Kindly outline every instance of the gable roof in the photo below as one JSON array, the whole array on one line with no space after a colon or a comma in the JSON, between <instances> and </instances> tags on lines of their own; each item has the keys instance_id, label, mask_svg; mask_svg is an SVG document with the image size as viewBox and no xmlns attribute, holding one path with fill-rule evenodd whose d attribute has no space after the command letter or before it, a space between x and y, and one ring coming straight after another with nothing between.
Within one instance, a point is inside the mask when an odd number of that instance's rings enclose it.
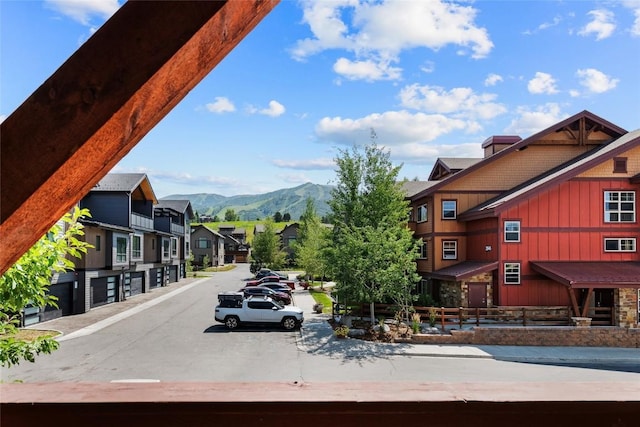
<instances>
[{"instance_id":1,"label":"gable roof","mask_svg":"<svg viewBox=\"0 0 640 427\"><path fill-rule=\"evenodd\" d=\"M203 229L218 237L218 238L225 239L228 237L221 234L217 232L209 227L205 225L200 224L195 226L192 229L192 235L196 230L201 229Z\"/></svg>"},{"instance_id":2,"label":"gable roof","mask_svg":"<svg viewBox=\"0 0 640 427\"><path fill-rule=\"evenodd\" d=\"M158 209L170 209L183 214L189 218L194 218L193 210L191 204L189 200L162 200L162 199L158 201L158 204L153 208Z\"/></svg>"},{"instance_id":3,"label":"gable roof","mask_svg":"<svg viewBox=\"0 0 640 427\"><path fill-rule=\"evenodd\" d=\"M445 176L456 173L469 167L484 159L481 158L438 158L431 171L428 180L431 181L442 179L444 177L440 177L444 171Z\"/></svg>"},{"instance_id":4,"label":"gable roof","mask_svg":"<svg viewBox=\"0 0 640 427\"><path fill-rule=\"evenodd\" d=\"M155 204L159 203L157 199L146 174L142 173L109 173L92 188L91 192L126 192L130 193L139 188L147 199L152 201Z\"/></svg>"},{"instance_id":5,"label":"gable roof","mask_svg":"<svg viewBox=\"0 0 640 427\"><path fill-rule=\"evenodd\" d=\"M640 145L640 128L623 136L611 143L602 147L588 152L578 159L574 159L544 174L534 178L519 186L469 210L459 215L458 219L463 221L477 218L493 216L498 212L511 206L531 194L572 178L604 161L614 157L618 154L636 146Z\"/></svg>"},{"instance_id":6,"label":"gable roof","mask_svg":"<svg viewBox=\"0 0 640 427\"><path fill-rule=\"evenodd\" d=\"M405 193L405 198L411 198L416 194L425 190L434 185L438 183L438 181L405 181L401 183L402 189Z\"/></svg>"},{"instance_id":7,"label":"gable roof","mask_svg":"<svg viewBox=\"0 0 640 427\"><path fill-rule=\"evenodd\" d=\"M592 129L597 129L602 131L611 137L609 141L602 141L601 144L606 144L628 133L625 129L619 127L601 118L586 110L585 110L550 127L511 145L457 173L449 176L433 185L418 193L414 194L414 198L423 197L432 194L438 190L454 181L462 178L470 173L479 169L515 151L523 150L529 145L534 143L539 140L544 136L558 132L567 132L574 136L583 136L584 132L579 132L575 135L576 127L585 131L584 127L588 123L593 126Z\"/></svg>"}]
</instances>

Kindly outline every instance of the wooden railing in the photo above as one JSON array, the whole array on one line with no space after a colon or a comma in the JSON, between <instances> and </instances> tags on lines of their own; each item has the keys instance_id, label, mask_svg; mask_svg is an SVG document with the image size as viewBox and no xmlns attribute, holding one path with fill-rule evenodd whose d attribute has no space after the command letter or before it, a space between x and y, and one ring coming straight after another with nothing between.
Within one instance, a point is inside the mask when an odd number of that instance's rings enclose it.
<instances>
[{"instance_id":1,"label":"wooden railing","mask_svg":"<svg viewBox=\"0 0 640 427\"><path fill-rule=\"evenodd\" d=\"M571 325L572 309L568 306L530 306L478 308L414 307L415 312L420 314L422 323L436 323L443 330L450 328L477 325L554 326L562 326ZM592 325L601 326L608 326L614 324L613 309L605 307L592 308ZM394 317L397 311L397 306L388 304L375 304L374 311L375 316ZM352 311L364 317L370 316L370 306L366 303L352 308Z\"/></svg>"}]
</instances>

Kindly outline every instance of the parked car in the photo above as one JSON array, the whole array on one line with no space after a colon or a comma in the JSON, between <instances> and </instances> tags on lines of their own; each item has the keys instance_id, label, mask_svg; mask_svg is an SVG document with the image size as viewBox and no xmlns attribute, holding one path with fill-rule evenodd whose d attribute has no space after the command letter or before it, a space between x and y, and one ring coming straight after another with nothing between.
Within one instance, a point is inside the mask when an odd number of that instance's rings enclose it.
<instances>
[{"instance_id":1,"label":"parked car","mask_svg":"<svg viewBox=\"0 0 640 427\"><path fill-rule=\"evenodd\" d=\"M266 287L254 286L249 286L241 289L245 297L254 296L262 296L269 297L278 302L280 302L285 305L291 304L291 298L289 294L283 292L279 292L275 290Z\"/></svg>"},{"instance_id":2,"label":"parked car","mask_svg":"<svg viewBox=\"0 0 640 427\"><path fill-rule=\"evenodd\" d=\"M269 283L279 283L287 287L291 290L295 289L295 281L282 279L280 276L266 276L257 280L251 280L247 281L245 286L258 286L262 284Z\"/></svg>"},{"instance_id":3,"label":"parked car","mask_svg":"<svg viewBox=\"0 0 640 427\"><path fill-rule=\"evenodd\" d=\"M278 282L271 282L267 283L263 283L257 286L260 287L268 288L277 292L287 293L286 294L290 296L292 292L290 287L285 284Z\"/></svg>"},{"instance_id":4,"label":"parked car","mask_svg":"<svg viewBox=\"0 0 640 427\"><path fill-rule=\"evenodd\" d=\"M257 280L264 278L262 277L271 276L277 276L284 280L288 279L288 276L284 274L268 269L261 269L256 273L255 278Z\"/></svg>"},{"instance_id":5,"label":"parked car","mask_svg":"<svg viewBox=\"0 0 640 427\"><path fill-rule=\"evenodd\" d=\"M303 311L301 308L292 306L285 307L274 301L270 298L262 297L250 297L243 300L241 307L224 307L220 305L215 307L215 320L225 324L228 329L232 330L243 324L280 324L284 329L291 330L300 327L304 320Z\"/></svg>"}]
</instances>

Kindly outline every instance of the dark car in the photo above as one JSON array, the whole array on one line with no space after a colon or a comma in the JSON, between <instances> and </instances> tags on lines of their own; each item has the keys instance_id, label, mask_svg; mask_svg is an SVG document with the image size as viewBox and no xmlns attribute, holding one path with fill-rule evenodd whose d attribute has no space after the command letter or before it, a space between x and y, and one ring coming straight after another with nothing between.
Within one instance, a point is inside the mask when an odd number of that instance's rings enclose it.
<instances>
[{"instance_id":1,"label":"dark car","mask_svg":"<svg viewBox=\"0 0 640 427\"><path fill-rule=\"evenodd\" d=\"M268 288L277 292L287 293L285 294L290 295L291 295L291 288L286 284L278 282L270 282L266 283L263 283L256 286L259 287L263 287Z\"/></svg>"},{"instance_id":2,"label":"dark car","mask_svg":"<svg viewBox=\"0 0 640 427\"><path fill-rule=\"evenodd\" d=\"M256 286L249 286L239 290L244 293L245 297L253 296L257 295L270 297L274 300L286 305L291 304L291 298L289 294L281 292L276 291L266 287Z\"/></svg>"},{"instance_id":3,"label":"dark car","mask_svg":"<svg viewBox=\"0 0 640 427\"><path fill-rule=\"evenodd\" d=\"M272 270L268 269L261 269L256 273L255 278L257 280L264 278L262 277L271 276L276 276L280 278L281 279L288 279L288 276L284 274L276 272Z\"/></svg>"}]
</instances>

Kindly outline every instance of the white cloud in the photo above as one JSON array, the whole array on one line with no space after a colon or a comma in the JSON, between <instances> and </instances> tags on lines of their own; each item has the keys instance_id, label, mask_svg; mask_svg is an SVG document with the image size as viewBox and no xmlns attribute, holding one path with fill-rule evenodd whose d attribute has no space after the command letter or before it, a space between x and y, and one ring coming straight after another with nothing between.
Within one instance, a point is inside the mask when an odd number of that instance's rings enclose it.
<instances>
[{"instance_id":1,"label":"white cloud","mask_svg":"<svg viewBox=\"0 0 640 427\"><path fill-rule=\"evenodd\" d=\"M276 159L272 161L272 164L278 167L283 168L305 170L331 170L335 168L335 163L333 159L329 158L319 158L315 159L295 160L288 160Z\"/></svg>"},{"instance_id":2,"label":"white cloud","mask_svg":"<svg viewBox=\"0 0 640 427\"><path fill-rule=\"evenodd\" d=\"M522 34L528 35L532 35L537 33L559 25L562 21L562 17L558 16L555 16L551 22L544 22L538 26L535 30L525 30Z\"/></svg>"},{"instance_id":3,"label":"white cloud","mask_svg":"<svg viewBox=\"0 0 640 427\"><path fill-rule=\"evenodd\" d=\"M399 94L402 106L422 111L444 114L463 114L469 117L475 117L483 119L491 119L507 111L506 108L501 104L494 102L497 96L494 94L475 94L471 88L454 88L448 91L443 88L436 86L412 84L403 88Z\"/></svg>"},{"instance_id":4,"label":"white cloud","mask_svg":"<svg viewBox=\"0 0 640 427\"><path fill-rule=\"evenodd\" d=\"M411 164L417 164L434 163L438 158L445 157L470 158L479 158L483 157L483 152L480 141L477 143L468 143L447 145L443 144L425 144L415 143L407 144L392 148L391 157L396 161Z\"/></svg>"},{"instance_id":5,"label":"white cloud","mask_svg":"<svg viewBox=\"0 0 640 427\"><path fill-rule=\"evenodd\" d=\"M614 79L600 71L596 69L591 68L587 69L580 69L576 72L576 76L580 79L579 83L592 93L603 93L613 89L617 86L619 79Z\"/></svg>"},{"instance_id":6,"label":"white cloud","mask_svg":"<svg viewBox=\"0 0 640 427\"><path fill-rule=\"evenodd\" d=\"M373 114L357 119L344 119L340 117L325 117L318 122L315 129L316 135L320 140L341 145L350 145L368 143L370 139L371 129L375 130L379 144L389 146L432 141L438 137L457 130L469 131L477 129L477 123L460 119L450 118L444 115L438 114L429 115L422 113L413 114L406 111L391 111L380 114Z\"/></svg>"},{"instance_id":7,"label":"white cloud","mask_svg":"<svg viewBox=\"0 0 640 427\"><path fill-rule=\"evenodd\" d=\"M312 181L304 174L299 173L301 174L278 174L277 177L281 179L285 182L291 184L302 184Z\"/></svg>"},{"instance_id":8,"label":"white cloud","mask_svg":"<svg viewBox=\"0 0 640 427\"><path fill-rule=\"evenodd\" d=\"M484 58L491 52L493 45L485 28L479 27L475 24L477 10L470 6L465 6L440 0L418 1L387 0L374 2L362 0L337 0L329 2L308 0L302 2L304 23L308 24L313 36L299 41L291 50L292 56L299 61L328 49L341 49L352 53L354 57L334 68L338 72L342 70L351 71L348 78L356 78L360 75L371 80L371 72L353 73L353 67L344 67L350 64L368 64L368 68L375 64L379 64L376 68L387 71L387 78L400 78L400 68L387 68L389 63L397 62L401 51L416 48L426 48L436 51L449 45L457 46L465 54L477 58Z\"/></svg>"},{"instance_id":9,"label":"white cloud","mask_svg":"<svg viewBox=\"0 0 640 427\"><path fill-rule=\"evenodd\" d=\"M640 3L636 0L626 0L622 2L624 6L632 10L634 15L634 21L632 26L630 29L630 34L637 37L640 36Z\"/></svg>"},{"instance_id":10,"label":"white cloud","mask_svg":"<svg viewBox=\"0 0 640 427\"><path fill-rule=\"evenodd\" d=\"M536 133L564 119L568 116L561 112L559 104L553 103L549 103L538 107L534 110L524 107L517 108L516 113L518 117L511 121L510 125L504 131L509 134L514 133L527 137Z\"/></svg>"},{"instance_id":11,"label":"white cloud","mask_svg":"<svg viewBox=\"0 0 640 427\"><path fill-rule=\"evenodd\" d=\"M616 27L614 16L613 12L603 9L596 9L587 13L593 18L590 22L578 32L579 35L584 36L588 36L594 34L596 35L596 40L601 40L610 37L613 33Z\"/></svg>"},{"instance_id":12,"label":"white cloud","mask_svg":"<svg viewBox=\"0 0 640 427\"><path fill-rule=\"evenodd\" d=\"M490 73L485 80L484 83L485 86L495 86L498 82L502 82L503 81L503 77L499 75L494 73Z\"/></svg>"},{"instance_id":13,"label":"white cloud","mask_svg":"<svg viewBox=\"0 0 640 427\"><path fill-rule=\"evenodd\" d=\"M533 94L553 94L558 93L556 86L556 81L550 74L542 72L536 72L535 77L528 82L528 91Z\"/></svg>"},{"instance_id":14,"label":"white cloud","mask_svg":"<svg viewBox=\"0 0 640 427\"><path fill-rule=\"evenodd\" d=\"M387 80L395 80L401 78L402 68L390 67L389 62L381 61L377 62L371 59L362 61L352 61L346 58L339 58L335 63L333 68L336 73L350 80L364 80L368 81Z\"/></svg>"},{"instance_id":15,"label":"white cloud","mask_svg":"<svg viewBox=\"0 0 640 427\"><path fill-rule=\"evenodd\" d=\"M266 115L272 117L277 117L285 113L285 107L281 104L275 100L271 100L269 103L269 107L264 109L259 110L259 114Z\"/></svg>"},{"instance_id":16,"label":"white cloud","mask_svg":"<svg viewBox=\"0 0 640 427\"><path fill-rule=\"evenodd\" d=\"M93 0L89 1L85 0L45 0L45 5L50 8L57 11L86 26L91 26L90 21L92 17L96 16L105 21L118 10L120 6L118 0ZM95 31L94 27L91 32Z\"/></svg>"},{"instance_id":17,"label":"white cloud","mask_svg":"<svg viewBox=\"0 0 640 427\"><path fill-rule=\"evenodd\" d=\"M210 112L220 114L230 112L234 112L236 109L234 105L228 98L224 97L216 97L214 102L206 104L206 109Z\"/></svg>"}]
</instances>

